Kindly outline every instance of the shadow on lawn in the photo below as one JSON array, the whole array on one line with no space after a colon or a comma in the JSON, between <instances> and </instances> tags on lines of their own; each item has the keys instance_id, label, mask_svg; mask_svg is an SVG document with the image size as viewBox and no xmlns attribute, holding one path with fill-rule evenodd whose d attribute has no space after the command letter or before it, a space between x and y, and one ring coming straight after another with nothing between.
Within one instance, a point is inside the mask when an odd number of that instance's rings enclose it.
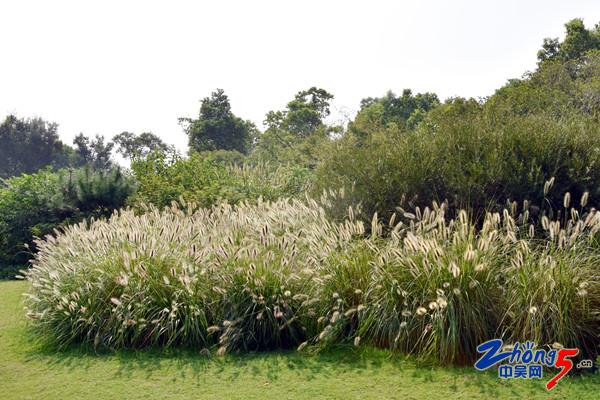
<instances>
[{"instance_id":1,"label":"shadow on lawn","mask_svg":"<svg viewBox=\"0 0 600 400\"><path fill-rule=\"evenodd\" d=\"M342 347L317 354L307 354L294 351L280 351L237 354L230 354L225 356L205 355L194 349L155 349L108 351L96 351L87 346L71 346L61 350L54 349L50 346L41 344L30 349L26 358L28 362L42 362L52 366L59 366L70 369L86 370L95 364L105 362L119 366L114 375L128 377L143 370L149 379L156 373L175 370L181 378L200 377L206 373L219 374L225 378L233 380L241 374L258 375L266 375L269 380L277 380L283 369L292 370L308 379L317 374L321 376L330 376L346 372L361 372L368 368L375 369L380 368L384 362L401 371L402 367L400 357L374 349L356 349L348 347Z\"/></svg>"},{"instance_id":2,"label":"shadow on lawn","mask_svg":"<svg viewBox=\"0 0 600 400\"><path fill-rule=\"evenodd\" d=\"M407 379L415 385L441 382L456 393L466 386L476 387L478 392L491 396L499 396L499 382L495 379L490 379L490 374L477 372L470 367L443 367L386 351L365 347L358 349L348 346L343 346L316 354L307 354L294 351L280 351L209 357L191 349L163 349L125 350L113 352L105 351L97 352L87 346L74 346L58 351L45 346L40 346L27 353L27 361L45 363L53 367L60 367L76 370L86 370L99 363L107 363L114 364L114 376L120 378L128 378L141 373L148 379L159 376L171 375L175 383L179 379L186 381L194 381L198 386L202 385L207 375L216 375L225 382L234 383L241 376L251 376L276 382L291 371L300 379L308 381L316 377L323 378L336 377L345 373L376 375L380 372L403 379ZM522 396L524 387L513 393ZM532 391L540 390L532 387Z\"/></svg>"},{"instance_id":3,"label":"shadow on lawn","mask_svg":"<svg viewBox=\"0 0 600 400\"><path fill-rule=\"evenodd\" d=\"M438 384L458 393L468 386L486 397L504 397L509 391L515 398L530 395L535 398L543 390L545 381L527 382L517 385L512 382L499 381L496 371L478 372L472 367L444 367L412 357L370 347L339 346L317 354L300 353L296 351L279 351L220 356L207 356L194 349L155 349L108 351L96 351L87 345L75 345L60 350L45 341L34 342L24 325L11 326L15 331L10 334L14 341L13 348L22 349L26 362L45 364L52 368L62 368L72 371L93 371L100 366L105 370L114 371L114 377L127 379L136 376L143 376L148 380L170 376L174 382L180 381L193 382L200 387L206 382L207 376L216 377L226 383L235 383L243 377L255 377L273 383L281 382L292 374L301 380L337 378L346 374L350 377L363 374L367 377L388 376L395 377L405 385L417 385ZM597 390L600 376L583 378L576 376L580 388L591 393Z\"/></svg>"}]
</instances>

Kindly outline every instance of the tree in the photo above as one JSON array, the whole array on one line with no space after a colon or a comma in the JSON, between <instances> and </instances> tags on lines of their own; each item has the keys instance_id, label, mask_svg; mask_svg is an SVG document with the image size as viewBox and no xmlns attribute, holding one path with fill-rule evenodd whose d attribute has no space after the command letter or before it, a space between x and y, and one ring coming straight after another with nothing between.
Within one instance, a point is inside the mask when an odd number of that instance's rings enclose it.
<instances>
[{"instance_id":1,"label":"tree","mask_svg":"<svg viewBox=\"0 0 600 400\"><path fill-rule=\"evenodd\" d=\"M585 55L589 50L600 49L600 25L597 24L592 30L587 30L582 19L573 19L565 24L566 32L566 36L562 43L556 38L546 38L543 43L542 48L538 53L538 61L542 63L549 60L555 60L563 62L578 59Z\"/></svg>"},{"instance_id":2,"label":"tree","mask_svg":"<svg viewBox=\"0 0 600 400\"><path fill-rule=\"evenodd\" d=\"M185 131L188 136L190 150L195 151L230 150L234 150L244 153L248 152L253 142L253 137L256 129L251 122L243 120L232 113L230 103L228 97L222 89L218 89L209 96L202 100L198 119L181 118L180 121L184 126Z\"/></svg>"},{"instance_id":3,"label":"tree","mask_svg":"<svg viewBox=\"0 0 600 400\"><path fill-rule=\"evenodd\" d=\"M512 79L485 102L485 107L489 115L501 122L511 115L545 114L547 118L560 119L575 117L593 117L598 118L600 114L600 50L589 50L580 58L563 61L557 58L552 61L542 62L535 71L527 73L520 79Z\"/></svg>"},{"instance_id":4,"label":"tree","mask_svg":"<svg viewBox=\"0 0 600 400\"><path fill-rule=\"evenodd\" d=\"M301 91L296 94L293 100L287 103L285 110L267 112L264 123L267 128L258 138L251 158L261 161L296 164L311 168L317 164L318 152L329 139L331 134L338 131L341 127L330 127L325 125L324 120L330 113L330 101L334 97L324 89L313 87L309 89Z\"/></svg>"},{"instance_id":5,"label":"tree","mask_svg":"<svg viewBox=\"0 0 600 400\"><path fill-rule=\"evenodd\" d=\"M90 139L81 133L74 138L73 143L75 147L75 154L78 159L77 163L80 165L85 165L91 163L93 157L91 148L90 147Z\"/></svg>"},{"instance_id":6,"label":"tree","mask_svg":"<svg viewBox=\"0 0 600 400\"><path fill-rule=\"evenodd\" d=\"M73 141L75 148L76 165L81 166L88 165L97 170L105 170L110 169L113 165L111 158L114 143L112 142L105 143L104 137L96 134L95 139L91 139L80 132Z\"/></svg>"},{"instance_id":7,"label":"tree","mask_svg":"<svg viewBox=\"0 0 600 400\"><path fill-rule=\"evenodd\" d=\"M174 151L174 147L166 144L157 136L149 132L145 132L137 136L133 133L125 131L113 137L113 141L117 146L117 152L121 154L122 156L131 160L138 157L145 158L149 154L156 151Z\"/></svg>"},{"instance_id":8,"label":"tree","mask_svg":"<svg viewBox=\"0 0 600 400\"><path fill-rule=\"evenodd\" d=\"M392 91L388 91L385 96L378 98L366 98L361 101L361 108L354 120L349 125L349 130L355 134L363 136L374 130L394 126L401 128L413 128L425 118L425 114L440 104L438 97L435 93L417 93L415 96L410 89L404 89L401 96L396 96Z\"/></svg>"},{"instance_id":9,"label":"tree","mask_svg":"<svg viewBox=\"0 0 600 400\"><path fill-rule=\"evenodd\" d=\"M22 174L34 172L47 165L58 167L64 166L68 163L67 148L58 137L57 130L58 125L54 123L49 123L40 118L20 119L13 115L8 115L0 125L0 178L5 178Z\"/></svg>"},{"instance_id":10,"label":"tree","mask_svg":"<svg viewBox=\"0 0 600 400\"><path fill-rule=\"evenodd\" d=\"M545 61L549 59L555 59L559 56L560 43L558 38L545 38L542 45L542 49L539 50L537 55L539 63Z\"/></svg>"},{"instance_id":11,"label":"tree","mask_svg":"<svg viewBox=\"0 0 600 400\"><path fill-rule=\"evenodd\" d=\"M287 110L283 111L271 111L266 115L265 124L270 128L279 128L298 136L305 137L323 125L323 121L330 113L330 101L335 97L325 90L317 87L311 87L310 89L298 92L293 100L287 104Z\"/></svg>"}]
</instances>

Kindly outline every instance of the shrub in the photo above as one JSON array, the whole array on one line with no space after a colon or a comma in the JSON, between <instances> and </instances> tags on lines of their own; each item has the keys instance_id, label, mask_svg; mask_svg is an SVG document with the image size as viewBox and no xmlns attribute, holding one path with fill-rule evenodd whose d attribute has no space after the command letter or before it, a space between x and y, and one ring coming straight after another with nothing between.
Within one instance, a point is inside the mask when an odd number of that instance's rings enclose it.
<instances>
[{"instance_id":1,"label":"shrub","mask_svg":"<svg viewBox=\"0 0 600 400\"><path fill-rule=\"evenodd\" d=\"M164 155L160 154L133 163L132 168L139 185L138 191L129 203L137 207L143 204L152 204L160 208L170 206L173 201L192 202L201 206L209 207L221 200L234 204L244 200L255 200L261 197L266 200L274 200L280 197L291 197L303 194L307 187L309 175L308 169L298 167L272 166L267 164L247 165L237 165L217 161L221 156L210 157L205 153L194 153L188 158L168 158Z\"/></svg>"},{"instance_id":2,"label":"shrub","mask_svg":"<svg viewBox=\"0 0 600 400\"><path fill-rule=\"evenodd\" d=\"M46 170L32 175L24 175L3 181L4 187L0 188L0 269L4 270L11 266L25 265L31 255L24 245L32 242L34 233L45 233L60 221L61 195L58 175Z\"/></svg>"},{"instance_id":3,"label":"shrub","mask_svg":"<svg viewBox=\"0 0 600 400\"><path fill-rule=\"evenodd\" d=\"M14 278L14 270L27 264L35 248L33 244L34 237L41 237L66 224L81 221L82 219L110 215L113 209L121 207L133 189L131 181L119 171L95 172L88 169L80 170L63 170L56 172L49 170L43 170L30 175L26 174L3 181L4 187L0 187L0 276L7 278Z\"/></svg>"},{"instance_id":4,"label":"shrub","mask_svg":"<svg viewBox=\"0 0 600 400\"><path fill-rule=\"evenodd\" d=\"M332 187L342 187L346 189L350 203L361 203L364 210L363 218L368 220L375 212L388 219L397 207L427 206L433 201L448 201L452 212L462 208L471 210L475 216L483 217L486 211L499 211L504 207L507 199L519 203L527 199L532 207L531 217L536 217L540 209L561 209L562 193L569 192L577 197L589 190L591 205L600 207L600 130L597 123L590 119L553 120L540 116L511 117L500 124L495 124L483 115L478 105L456 101L433 110L426 121L413 131L383 130L361 139L350 134L329 147L323 162L317 170L315 192ZM544 193L544 183L555 176L554 193Z\"/></svg>"}]
</instances>

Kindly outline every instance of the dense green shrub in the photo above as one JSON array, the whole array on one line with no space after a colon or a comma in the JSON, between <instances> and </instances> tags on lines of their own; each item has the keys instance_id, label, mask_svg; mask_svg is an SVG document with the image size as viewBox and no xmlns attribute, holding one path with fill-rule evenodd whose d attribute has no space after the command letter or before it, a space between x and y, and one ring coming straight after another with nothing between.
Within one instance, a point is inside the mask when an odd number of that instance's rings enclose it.
<instances>
[{"instance_id":1,"label":"dense green shrub","mask_svg":"<svg viewBox=\"0 0 600 400\"><path fill-rule=\"evenodd\" d=\"M107 216L115 209L122 207L133 188L133 183L118 170L93 172L89 169L52 171L48 169L30 175L26 174L3 181L0 190L0 277L7 278L13 277L16 269L26 266L35 248L32 246L34 237L41 237L66 224L80 221L87 218Z\"/></svg>"},{"instance_id":2,"label":"dense green shrub","mask_svg":"<svg viewBox=\"0 0 600 400\"><path fill-rule=\"evenodd\" d=\"M480 104L459 99L434 109L418 129L409 131L383 130L363 138L351 134L332 144L316 173L317 191L331 187L344 187L350 201L362 204L366 219L375 212L388 218L398 206L425 206L432 202L448 200L451 209L465 208L482 217L486 210L500 210L507 200L517 201L520 206L525 199L539 209L560 210L562 202L560 193L569 192L578 197L586 191L590 191L590 202L596 207L600 206L600 124L589 118L555 120L536 115L514 116L499 125L485 115ZM544 193L544 183L555 176L553 193ZM533 208L530 216L541 214Z\"/></svg>"},{"instance_id":3,"label":"dense green shrub","mask_svg":"<svg viewBox=\"0 0 600 400\"><path fill-rule=\"evenodd\" d=\"M32 175L24 175L6 180L0 190L0 269L4 269L10 266L25 265L29 259L30 255L24 245L31 242L34 235L48 233L60 220L61 215L62 195L60 189L59 176L49 171L45 170Z\"/></svg>"},{"instance_id":4,"label":"dense green shrub","mask_svg":"<svg viewBox=\"0 0 600 400\"><path fill-rule=\"evenodd\" d=\"M505 118L515 115L528 115L532 114L545 115L549 118L567 118L575 115L599 118L600 114L600 100L598 93L600 86L600 51L594 50L579 58L563 62L555 61L548 61L544 63L534 72L526 74L524 79L514 79L498 90L485 104L486 113L499 125L503 123Z\"/></svg>"},{"instance_id":5,"label":"dense green shrub","mask_svg":"<svg viewBox=\"0 0 600 400\"><path fill-rule=\"evenodd\" d=\"M218 161L220 157L235 156L233 152L218 152L212 156L207 153L194 153L188 158L168 157L163 154L156 154L151 157L133 163L132 168L139 186L136 195L130 199L130 205L152 204L160 208L170 206L173 201L193 202L202 206L210 206L222 199L234 204L244 200L255 200L261 197L267 200L274 200L282 196L289 197L303 194L308 186L309 172L306 168L293 166L273 166L268 164L246 165L248 164L237 165Z\"/></svg>"},{"instance_id":6,"label":"dense green shrub","mask_svg":"<svg viewBox=\"0 0 600 400\"><path fill-rule=\"evenodd\" d=\"M321 126L313 132L304 136L299 136L279 128L270 128L257 137L257 143L252 152L248 157L249 161L255 163L261 163L265 162L271 164L287 165L288 164L308 168L312 170L319 162L321 148L326 145L329 140L330 135L336 134L340 129L333 127L326 127Z\"/></svg>"},{"instance_id":7,"label":"dense green shrub","mask_svg":"<svg viewBox=\"0 0 600 400\"><path fill-rule=\"evenodd\" d=\"M222 164L241 165L245 163L247 156L235 150L231 151L227 150L216 150L210 151L198 152L198 156L204 160L205 160Z\"/></svg>"},{"instance_id":8,"label":"dense green shrub","mask_svg":"<svg viewBox=\"0 0 600 400\"><path fill-rule=\"evenodd\" d=\"M452 209L467 208L482 216L488 209L499 210L507 199L520 203L527 198L537 208L560 208L561 194L568 191L577 196L589 190L593 206L600 207L600 99L600 55L596 42L573 44L582 37L598 35L596 30L585 33L580 19L567 23L566 47L556 44L556 52L572 55L544 59L537 70L525 74L523 78L511 80L489 98L480 100L450 99L445 104L423 108L417 124L390 123L390 110L410 111L418 103L416 97L402 96L402 102L390 95L374 102L365 98L363 107L343 138L325 147L317 174L316 193L332 187L344 187L350 195L348 199L363 204L366 219L375 212L388 217L397 206L426 205L432 201L448 200ZM543 186L550 177L555 177L555 195L545 196ZM404 107L385 107L386 102L393 105L394 101ZM575 54L567 48L578 48ZM539 213L532 210L532 217ZM583 32L581 37L576 32Z\"/></svg>"},{"instance_id":9,"label":"dense green shrub","mask_svg":"<svg viewBox=\"0 0 600 400\"><path fill-rule=\"evenodd\" d=\"M568 220L554 222L544 217L541 234L522 222L527 216L512 217L511 212L487 213L480 228L462 210L455 219L449 218L446 204L402 216L401 221L390 220L386 238L377 217L373 218L370 235L365 237L363 224L351 218L337 224L329 221L323 208L313 201L302 202L282 200L272 203L220 205L207 209L150 208L143 216L125 210L107 220L67 228L64 233L41 243L32 269L25 274L31 285L27 306L34 328L60 346L78 341L113 348L159 345L218 346L220 352L286 348L317 348L339 343L369 343L451 363L462 363L474 360L476 344L497 336L510 340L536 339L539 345L579 346L588 356L598 352L600 313L600 285L597 257L589 242L600 228L600 213L594 210L583 213L567 205Z\"/></svg>"}]
</instances>

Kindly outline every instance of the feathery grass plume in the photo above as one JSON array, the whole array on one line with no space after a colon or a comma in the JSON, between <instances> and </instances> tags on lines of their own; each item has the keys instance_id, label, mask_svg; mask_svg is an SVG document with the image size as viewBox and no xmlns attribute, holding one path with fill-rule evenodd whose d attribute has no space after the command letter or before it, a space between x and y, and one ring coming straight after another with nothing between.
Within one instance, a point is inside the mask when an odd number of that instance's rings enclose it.
<instances>
[{"instance_id":1,"label":"feathery grass plume","mask_svg":"<svg viewBox=\"0 0 600 400\"><path fill-rule=\"evenodd\" d=\"M379 251L387 263L374 263L372 284L368 291L368 313L360 330L362 339L368 338L378 345L438 359L443 362L463 363L474 358L476 345L492 336L498 325L498 320L494 317L500 309L501 290L498 280L498 273L509 257L504 238L510 234L502 226L502 220L492 213L485 217L482 229L478 231L465 211L458 212L457 219L447 219L444 208L434 209L424 218L420 219L380 246ZM508 223L508 229L514 229L514 224Z\"/></svg>"},{"instance_id":2,"label":"feathery grass plume","mask_svg":"<svg viewBox=\"0 0 600 400\"><path fill-rule=\"evenodd\" d=\"M87 342L112 348L179 345L204 347L219 341L224 351L296 346L315 331L306 330L301 313L310 311L303 303L303 296L319 293L312 286L312 279L324 259L363 232L362 223L346 221L342 224L332 223L326 219L324 210L315 201L282 200L264 203L260 198L255 204L241 203L235 206L224 203L208 208L198 208L190 204L160 210L150 205L141 216L128 209L112 215L109 219L71 226L55 236L37 243L40 249L30 270L23 272L32 285L26 309L37 331L53 338L59 346L74 342Z\"/></svg>"},{"instance_id":3,"label":"feathery grass plume","mask_svg":"<svg viewBox=\"0 0 600 400\"><path fill-rule=\"evenodd\" d=\"M571 197L569 192L566 192L563 199L563 204L564 208L568 208L570 207L570 203Z\"/></svg>"},{"instance_id":4,"label":"feathery grass plume","mask_svg":"<svg viewBox=\"0 0 600 400\"><path fill-rule=\"evenodd\" d=\"M579 348L585 356L593 356L598 354L600 318L600 280L598 276L598 267L600 260L598 254L583 246L577 246L569 248L561 248L557 245L550 243L539 247L525 256L522 266L507 275L505 295L506 310L503 319L502 331L506 337L513 341L528 339L543 345L558 342Z\"/></svg>"},{"instance_id":5,"label":"feathery grass plume","mask_svg":"<svg viewBox=\"0 0 600 400\"><path fill-rule=\"evenodd\" d=\"M544 195L548 195L555 181L555 177L551 177L548 181L545 182L544 187L544 191L543 189Z\"/></svg>"},{"instance_id":6,"label":"feathery grass plume","mask_svg":"<svg viewBox=\"0 0 600 400\"><path fill-rule=\"evenodd\" d=\"M332 344L343 342L349 343L355 340L359 332L360 322L366 311L365 296L372 279L371 273L373 260L376 256L376 247L372 246L365 240L354 241L344 248L332 253L324 259L317 271L319 278L319 285L312 290L320 300L312 305L322 321L328 321L327 329L323 330L319 337L312 341L317 343L319 349L325 348Z\"/></svg>"},{"instance_id":7,"label":"feathery grass plume","mask_svg":"<svg viewBox=\"0 0 600 400\"><path fill-rule=\"evenodd\" d=\"M326 211L331 193L321 199L262 201L233 205L222 203L209 208L177 205L161 210L149 205L141 216L128 209L103 220L72 226L37 243L39 250L31 269L23 273L31 284L26 311L33 327L60 345L81 341L112 348L155 346L219 347L218 353L286 348L322 348L339 343L376 345L448 363L463 364L477 358L476 345L497 336L513 341L534 340L541 346L556 342L580 348L592 357L599 347L600 289L597 252L600 215L596 210L567 208L558 221L544 214L538 232L530 219L516 213L514 202L508 202L506 211L486 213L482 218L474 218L465 209L450 218L446 202L410 212L401 210L388 232L374 215L369 233L355 215L333 220Z\"/></svg>"},{"instance_id":8,"label":"feathery grass plume","mask_svg":"<svg viewBox=\"0 0 600 400\"><path fill-rule=\"evenodd\" d=\"M589 193L587 190L582 196L580 201L580 205L582 208L586 207L589 197Z\"/></svg>"}]
</instances>

